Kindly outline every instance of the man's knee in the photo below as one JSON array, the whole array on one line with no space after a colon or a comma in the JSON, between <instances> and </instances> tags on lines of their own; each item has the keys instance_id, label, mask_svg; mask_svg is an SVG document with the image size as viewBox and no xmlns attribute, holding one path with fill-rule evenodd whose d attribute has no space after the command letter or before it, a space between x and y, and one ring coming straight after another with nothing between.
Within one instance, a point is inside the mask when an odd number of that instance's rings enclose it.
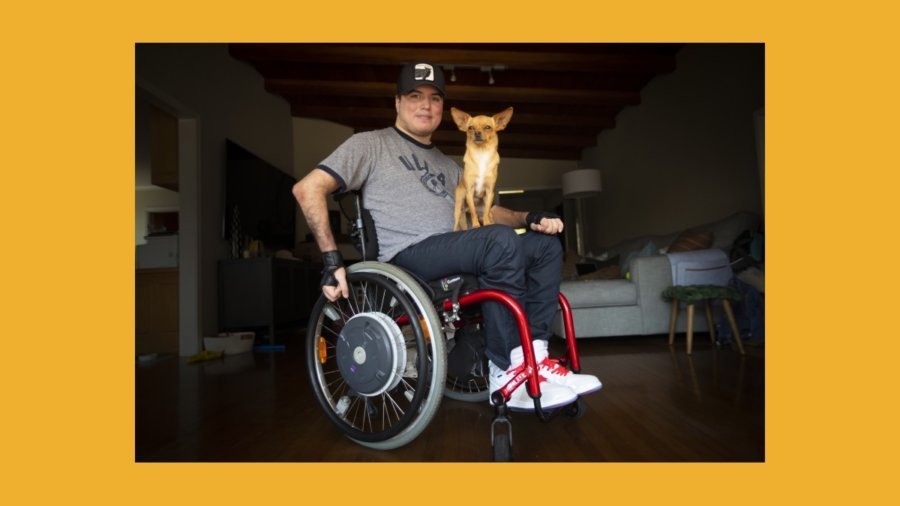
<instances>
[{"instance_id":1,"label":"man's knee","mask_svg":"<svg viewBox=\"0 0 900 506\"><path fill-rule=\"evenodd\" d=\"M540 259L544 261L550 261L558 259L561 261L563 254L563 249L559 237L555 236L537 233L528 233L526 239L529 243L527 247L529 256L535 259Z\"/></svg>"},{"instance_id":2,"label":"man's knee","mask_svg":"<svg viewBox=\"0 0 900 506\"><path fill-rule=\"evenodd\" d=\"M561 257L563 253L562 245L559 237L549 235L541 234L543 243L542 244L542 249L548 256L555 257Z\"/></svg>"}]
</instances>

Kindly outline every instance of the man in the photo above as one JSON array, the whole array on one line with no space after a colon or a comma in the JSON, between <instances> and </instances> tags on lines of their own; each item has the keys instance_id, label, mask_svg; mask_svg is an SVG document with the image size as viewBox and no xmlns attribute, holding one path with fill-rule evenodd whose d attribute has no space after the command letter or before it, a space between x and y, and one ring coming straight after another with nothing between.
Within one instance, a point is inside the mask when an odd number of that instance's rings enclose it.
<instances>
[{"instance_id":1,"label":"man","mask_svg":"<svg viewBox=\"0 0 900 506\"><path fill-rule=\"evenodd\" d=\"M548 357L547 347L552 320L556 311L561 272L562 250L556 235L563 230L563 222L553 213L511 211L499 206L493 206L494 225L453 233L454 190L461 176L461 169L431 143L431 136L441 123L446 84L440 67L424 62L405 65L399 74L395 102L397 117L393 127L354 135L294 186L294 193L321 251L325 268L322 284L323 294L330 300L348 296L345 269L329 226L326 199L331 193L363 189L363 206L370 211L376 228L379 261L390 262L428 280L459 273L475 274L481 287L505 291L521 304L529 318L540 375L542 407L552 408L573 402L578 396L601 388L597 377L572 373ZM505 385L525 364L518 331L512 315L498 303L488 302L482 304L490 372L490 393ZM513 393L508 403L511 408L534 409L524 384ZM518 236L513 229L527 226L531 232Z\"/></svg>"}]
</instances>

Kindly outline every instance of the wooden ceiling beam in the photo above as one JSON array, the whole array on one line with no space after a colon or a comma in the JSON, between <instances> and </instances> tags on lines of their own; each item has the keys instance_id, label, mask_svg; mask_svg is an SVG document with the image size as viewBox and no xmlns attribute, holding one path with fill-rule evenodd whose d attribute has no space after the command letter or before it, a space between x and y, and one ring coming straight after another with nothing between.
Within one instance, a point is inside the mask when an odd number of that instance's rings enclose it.
<instances>
[{"instance_id":1,"label":"wooden ceiling beam","mask_svg":"<svg viewBox=\"0 0 900 506\"><path fill-rule=\"evenodd\" d=\"M452 84L489 86L489 77L495 77L495 85L517 87L552 88L560 87L561 83L568 89L607 89L630 90L641 89L656 73L619 73L611 71L546 71L507 69L494 71L490 74L475 67L457 67L451 72L449 67L446 72L446 78L456 77ZM259 73L269 79L326 80L379 82L392 83L396 82L398 67L316 63L299 63L279 61L253 61L252 63Z\"/></svg>"},{"instance_id":2,"label":"wooden ceiling beam","mask_svg":"<svg viewBox=\"0 0 900 506\"><path fill-rule=\"evenodd\" d=\"M472 114L494 114L510 106L514 106L518 115L529 114L572 117L576 122L584 120L588 121L598 118L613 118L621 111L622 107L614 105L598 105L580 104L576 107L568 107L563 115L558 104L546 103L513 102L509 100L495 101L476 101L464 100L451 97L445 101L445 115L451 106L456 107ZM387 110L393 115L395 110L393 97L354 97L343 95L322 95L287 93L279 93L294 107L304 106L327 107L346 107L355 109L372 108ZM608 120L598 120L605 125Z\"/></svg>"},{"instance_id":3,"label":"wooden ceiling beam","mask_svg":"<svg viewBox=\"0 0 900 506\"><path fill-rule=\"evenodd\" d=\"M350 107L309 105L292 107L292 116L324 119L341 123L376 125L378 124L389 125L393 123L396 117L395 110L383 107ZM562 127L576 129L586 128L594 129L614 128L616 119L607 115L589 116L569 116L565 115L514 113L513 120L515 126L525 125L539 127ZM442 124L453 125L449 110L445 110Z\"/></svg>"},{"instance_id":4,"label":"wooden ceiling beam","mask_svg":"<svg viewBox=\"0 0 900 506\"><path fill-rule=\"evenodd\" d=\"M505 87L497 86L463 86L447 84L447 94L456 100L485 101L499 102L505 100L509 102L546 103L554 103L564 105L617 105L621 106L636 105L640 103L640 92L634 91L591 90ZM267 90L280 95L293 94L335 95L365 97L390 97L396 92L396 85L388 83L274 79L269 79L265 85Z\"/></svg>"},{"instance_id":5,"label":"wooden ceiling beam","mask_svg":"<svg viewBox=\"0 0 900 506\"><path fill-rule=\"evenodd\" d=\"M523 44L520 51L501 50L482 49L477 44L459 48L422 45L415 47L362 44L230 44L231 55L242 60L267 61L286 61L300 63L330 63L364 65L399 65L416 60L430 61L443 66L453 65L478 67L499 65L505 68L522 70L595 72L609 70L620 72L657 73L670 71L674 66L674 56L670 54L640 54L603 52L603 44L598 44L598 52L565 52L566 44L549 45L550 51L531 51L528 44Z\"/></svg>"}]
</instances>

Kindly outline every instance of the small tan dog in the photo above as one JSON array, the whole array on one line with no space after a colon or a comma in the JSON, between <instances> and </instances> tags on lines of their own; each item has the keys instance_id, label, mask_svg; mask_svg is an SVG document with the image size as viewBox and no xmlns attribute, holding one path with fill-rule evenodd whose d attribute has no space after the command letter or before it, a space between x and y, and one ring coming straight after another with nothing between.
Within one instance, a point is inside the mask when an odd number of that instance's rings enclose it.
<instances>
[{"instance_id":1,"label":"small tan dog","mask_svg":"<svg viewBox=\"0 0 900 506\"><path fill-rule=\"evenodd\" d=\"M493 116L480 115L473 117L457 108L451 108L451 114L460 131L466 132L466 147L463 176L455 192L454 231L467 229L466 217L462 207L464 199L470 216L473 228L479 228L481 224L488 225L494 223L491 212L495 185L497 180L499 160L497 132L504 130L513 115L513 108L511 107ZM475 199L483 201L483 214L481 222L479 222Z\"/></svg>"}]
</instances>

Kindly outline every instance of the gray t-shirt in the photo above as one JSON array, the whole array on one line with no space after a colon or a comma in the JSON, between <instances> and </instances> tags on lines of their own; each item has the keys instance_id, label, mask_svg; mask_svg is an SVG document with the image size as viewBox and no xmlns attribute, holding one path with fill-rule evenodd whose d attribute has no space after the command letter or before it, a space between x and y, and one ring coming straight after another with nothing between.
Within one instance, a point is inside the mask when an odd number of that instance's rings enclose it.
<instances>
[{"instance_id":1,"label":"gray t-shirt","mask_svg":"<svg viewBox=\"0 0 900 506\"><path fill-rule=\"evenodd\" d=\"M388 261L405 248L433 235L453 231L454 190L459 182L461 170L457 164L442 153L432 144L422 144L394 127L353 135L316 167L333 175L342 186L337 192L363 189L363 206L370 211L377 231L380 261Z\"/></svg>"}]
</instances>

